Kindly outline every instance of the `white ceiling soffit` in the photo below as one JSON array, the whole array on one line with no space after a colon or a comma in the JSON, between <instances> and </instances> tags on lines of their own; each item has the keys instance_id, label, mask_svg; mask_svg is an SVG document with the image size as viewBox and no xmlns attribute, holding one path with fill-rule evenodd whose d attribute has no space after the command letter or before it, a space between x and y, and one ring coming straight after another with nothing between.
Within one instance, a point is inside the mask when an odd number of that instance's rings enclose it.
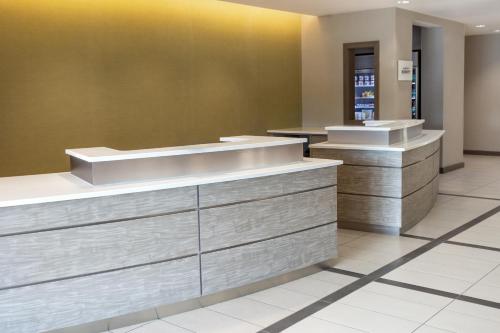
<instances>
[{"instance_id":1,"label":"white ceiling soffit","mask_svg":"<svg viewBox=\"0 0 500 333\"><path fill-rule=\"evenodd\" d=\"M293 12L302 14L319 16L349 12L392 7L397 7L430 15L461 22L467 25L467 34L478 34L493 33L497 30L500 30L500 0L410 0L410 4L398 4L398 0L226 0L232 2L267 8ZM484 25L487 27L481 28L476 28L475 25Z\"/></svg>"}]
</instances>

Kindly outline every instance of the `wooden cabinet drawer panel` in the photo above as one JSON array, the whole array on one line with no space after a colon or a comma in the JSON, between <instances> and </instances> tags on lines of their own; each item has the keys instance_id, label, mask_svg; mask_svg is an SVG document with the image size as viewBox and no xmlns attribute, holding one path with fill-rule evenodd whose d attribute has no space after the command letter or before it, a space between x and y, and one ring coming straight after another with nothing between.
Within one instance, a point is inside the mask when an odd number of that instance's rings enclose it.
<instances>
[{"instance_id":1,"label":"wooden cabinet drawer panel","mask_svg":"<svg viewBox=\"0 0 500 333\"><path fill-rule=\"evenodd\" d=\"M199 277L199 263L198 256L152 265L59 281L0 291L0 333L28 333L39 332L78 325L98 320L122 315L193 298L200 296Z\"/></svg>"},{"instance_id":2,"label":"wooden cabinet drawer panel","mask_svg":"<svg viewBox=\"0 0 500 333\"><path fill-rule=\"evenodd\" d=\"M206 207L222 205L244 201L261 199L281 195L335 185L336 183L336 167L331 167L312 170L251 179L203 185L199 186L200 198L200 207Z\"/></svg>"},{"instance_id":3,"label":"wooden cabinet drawer panel","mask_svg":"<svg viewBox=\"0 0 500 333\"><path fill-rule=\"evenodd\" d=\"M336 194L336 186L317 190L264 200L200 210L200 221L201 251L208 251L260 240L293 232L336 221L336 209L337 205Z\"/></svg>"},{"instance_id":4,"label":"wooden cabinet drawer panel","mask_svg":"<svg viewBox=\"0 0 500 333\"><path fill-rule=\"evenodd\" d=\"M74 226L85 224L122 219L126 219L151 215L155 215L187 210L196 208L196 187L187 187L164 190L135 193L65 201L0 208L0 235Z\"/></svg>"},{"instance_id":5,"label":"wooden cabinet drawer panel","mask_svg":"<svg viewBox=\"0 0 500 333\"><path fill-rule=\"evenodd\" d=\"M205 254L201 256L202 274L202 286L204 295L227 289L245 285L321 262L336 256L336 223L289 235L265 241Z\"/></svg>"},{"instance_id":6,"label":"wooden cabinet drawer panel","mask_svg":"<svg viewBox=\"0 0 500 333\"><path fill-rule=\"evenodd\" d=\"M44 281L142 264L195 254L198 252L198 233L197 212L184 213L113 223L4 237L0 237L0 272L0 288Z\"/></svg>"}]
</instances>

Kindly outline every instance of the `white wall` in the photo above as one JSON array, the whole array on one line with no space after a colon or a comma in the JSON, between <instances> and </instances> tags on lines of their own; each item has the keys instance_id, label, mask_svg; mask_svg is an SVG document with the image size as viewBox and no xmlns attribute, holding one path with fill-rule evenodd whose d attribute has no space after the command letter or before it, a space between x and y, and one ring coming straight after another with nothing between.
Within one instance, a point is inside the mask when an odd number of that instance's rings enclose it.
<instances>
[{"instance_id":1,"label":"white wall","mask_svg":"<svg viewBox=\"0 0 500 333\"><path fill-rule=\"evenodd\" d=\"M443 111L443 128L446 132L443 141L443 148L441 166L446 167L463 163L464 111L464 68L465 28L463 24L451 21L404 10L397 8L396 23L398 59L411 59L412 38L411 37L413 24L441 27L443 32ZM401 108L409 108L410 87L401 82L397 93Z\"/></svg>"},{"instance_id":2,"label":"white wall","mask_svg":"<svg viewBox=\"0 0 500 333\"><path fill-rule=\"evenodd\" d=\"M500 35L480 35L466 37L465 68L465 149L470 150L489 151L500 152Z\"/></svg>"},{"instance_id":3,"label":"white wall","mask_svg":"<svg viewBox=\"0 0 500 333\"><path fill-rule=\"evenodd\" d=\"M411 60L412 52L412 30L414 24L442 27L442 87L442 127L447 131L443 140L442 167L463 163L464 58L465 26L459 23L395 8L384 9L317 17L304 17L302 23L302 62L303 126L324 126L343 123L343 43L373 41L378 40L380 44L380 107L379 114L381 119L403 119L410 118L411 97L411 81L397 81L397 60Z\"/></svg>"},{"instance_id":4,"label":"white wall","mask_svg":"<svg viewBox=\"0 0 500 333\"><path fill-rule=\"evenodd\" d=\"M394 92L397 85L395 49L395 7L390 9L376 10L326 16L320 17L304 16L302 22L302 86L303 126L324 126L343 123L343 43L375 41L380 41L380 91L380 119L397 119L405 116L409 117L409 111L405 113L398 109Z\"/></svg>"}]
</instances>

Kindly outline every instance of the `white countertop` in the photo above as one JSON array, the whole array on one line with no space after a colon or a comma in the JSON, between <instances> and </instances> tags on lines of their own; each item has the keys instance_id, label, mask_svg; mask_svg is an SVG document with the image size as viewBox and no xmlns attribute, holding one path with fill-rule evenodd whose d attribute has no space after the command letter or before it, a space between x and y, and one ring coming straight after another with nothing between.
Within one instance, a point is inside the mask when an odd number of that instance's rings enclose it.
<instances>
[{"instance_id":1,"label":"white countertop","mask_svg":"<svg viewBox=\"0 0 500 333\"><path fill-rule=\"evenodd\" d=\"M328 135L327 131L323 128L319 127L298 127L294 128L290 128L280 129L268 130L267 132L271 134L279 134L300 135Z\"/></svg>"},{"instance_id":2,"label":"white countertop","mask_svg":"<svg viewBox=\"0 0 500 333\"><path fill-rule=\"evenodd\" d=\"M343 161L304 158L303 161L282 166L256 169L242 171L181 177L152 181L123 184L101 185L94 186L69 173L58 173L0 178L0 207L5 207L89 198L158 190L230 181L283 174L341 165Z\"/></svg>"},{"instance_id":3,"label":"white countertop","mask_svg":"<svg viewBox=\"0 0 500 333\"><path fill-rule=\"evenodd\" d=\"M325 127L325 130L330 131L382 131L386 132L391 131L403 129L412 127L419 126L425 123L425 120L391 120L383 121L385 120L364 121L364 126L342 126L344 125L336 126L331 126Z\"/></svg>"},{"instance_id":4,"label":"white countertop","mask_svg":"<svg viewBox=\"0 0 500 333\"><path fill-rule=\"evenodd\" d=\"M406 142L403 142L388 146L384 145L377 145L355 144L347 144L321 143L310 145L310 148L331 149L340 149L363 150L388 151L407 151L427 145L439 139L444 135L445 131L439 130L423 130L422 134Z\"/></svg>"},{"instance_id":5,"label":"white countertop","mask_svg":"<svg viewBox=\"0 0 500 333\"><path fill-rule=\"evenodd\" d=\"M237 136L233 137L226 137L220 138L221 143L216 143L171 147L124 151L103 147L72 149L66 149L66 154L80 159L87 162L102 162L135 159L185 155L246 149L277 146L308 142L305 138L288 138L264 136Z\"/></svg>"}]
</instances>

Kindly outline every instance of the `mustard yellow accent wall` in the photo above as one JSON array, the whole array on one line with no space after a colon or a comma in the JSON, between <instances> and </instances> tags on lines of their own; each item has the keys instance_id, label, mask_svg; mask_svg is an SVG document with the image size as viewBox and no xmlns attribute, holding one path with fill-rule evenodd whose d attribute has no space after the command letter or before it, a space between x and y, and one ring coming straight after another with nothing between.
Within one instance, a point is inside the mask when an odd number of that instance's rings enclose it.
<instances>
[{"instance_id":1,"label":"mustard yellow accent wall","mask_svg":"<svg viewBox=\"0 0 500 333\"><path fill-rule=\"evenodd\" d=\"M0 176L68 171L69 163L64 153L65 148L104 146L120 149L135 149L212 142L216 142L220 136L247 134L264 135L266 129L301 125L301 23L298 15L211 0L0 0Z\"/></svg>"}]
</instances>

